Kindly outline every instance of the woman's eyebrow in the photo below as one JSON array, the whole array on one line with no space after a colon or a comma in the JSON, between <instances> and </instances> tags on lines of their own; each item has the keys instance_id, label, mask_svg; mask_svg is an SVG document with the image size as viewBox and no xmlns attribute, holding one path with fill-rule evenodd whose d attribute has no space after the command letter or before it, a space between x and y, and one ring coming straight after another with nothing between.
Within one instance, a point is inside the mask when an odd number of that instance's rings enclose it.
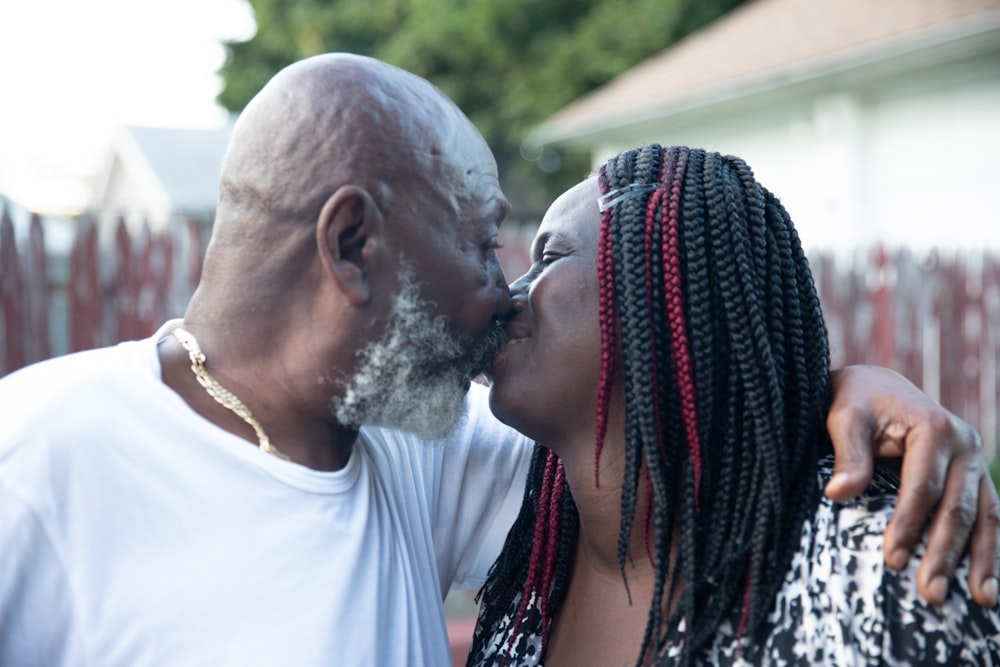
<instances>
[{"instance_id":1,"label":"woman's eyebrow","mask_svg":"<svg viewBox=\"0 0 1000 667\"><path fill-rule=\"evenodd\" d=\"M533 261L540 258L543 251L552 235L550 232L543 232L537 236L532 244L531 249L530 256Z\"/></svg>"}]
</instances>

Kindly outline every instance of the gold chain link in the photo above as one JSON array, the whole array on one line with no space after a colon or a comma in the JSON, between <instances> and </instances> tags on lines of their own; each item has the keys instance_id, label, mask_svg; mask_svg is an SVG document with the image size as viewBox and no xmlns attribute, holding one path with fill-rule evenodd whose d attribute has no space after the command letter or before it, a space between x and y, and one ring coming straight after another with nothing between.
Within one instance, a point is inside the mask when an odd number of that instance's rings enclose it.
<instances>
[{"instance_id":1,"label":"gold chain link","mask_svg":"<svg viewBox=\"0 0 1000 667\"><path fill-rule=\"evenodd\" d=\"M171 332L189 354L191 362L191 368L199 383L214 400L237 415L253 428L258 438L261 450L284 460L290 460L287 456L273 446L263 428L247 406L235 395L219 383L205 368L206 358L193 334L182 328L178 327Z\"/></svg>"}]
</instances>

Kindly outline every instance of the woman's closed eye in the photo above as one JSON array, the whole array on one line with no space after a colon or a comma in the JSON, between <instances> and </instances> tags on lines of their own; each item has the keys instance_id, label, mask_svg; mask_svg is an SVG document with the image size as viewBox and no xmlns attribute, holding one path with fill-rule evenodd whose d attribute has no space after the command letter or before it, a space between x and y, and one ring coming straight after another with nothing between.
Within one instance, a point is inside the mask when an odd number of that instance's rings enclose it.
<instances>
[{"instance_id":1,"label":"woman's closed eye","mask_svg":"<svg viewBox=\"0 0 1000 667\"><path fill-rule=\"evenodd\" d=\"M561 254L549 251L545 251L540 255L534 257L526 277L530 281L534 280L546 268L562 256Z\"/></svg>"},{"instance_id":2,"label":"woman's closed eye","mask_svg":"<svg viewBox=\"0 0 1000 667\"><path fill-rule=\"evenodd\" d=\"M548 267L556 261L566 256L565 253L559 252L547 252L542 255L541 262L542 267Z\"/></svg>"}]
</instances>

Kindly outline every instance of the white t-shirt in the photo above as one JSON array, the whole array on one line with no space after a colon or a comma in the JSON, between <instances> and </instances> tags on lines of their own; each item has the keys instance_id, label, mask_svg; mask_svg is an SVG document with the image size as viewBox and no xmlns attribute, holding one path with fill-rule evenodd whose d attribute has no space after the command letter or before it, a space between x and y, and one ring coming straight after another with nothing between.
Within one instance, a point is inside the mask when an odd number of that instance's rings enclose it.
<instances>
[{"instance_id":1,"label":"white t-shirt","mask_svg":"<svg viewBox=\"0 0 1000 667\"><path fill-rule=\"evenodd\" d=\"M166 327L149 339L63 357L31 366L0 381L0 665L12 667L268 666L443 665L451 663L441 600L450 587L472 588L480 586L519 508L530 452L529 442L491 417L481 386L470 393L468 418L445 443L431 448L411 435L384 429L363 429L344 470L324 473L275 458L202 418L161 381L155 342L170 330Z\"/></svg>"}]
</instances>

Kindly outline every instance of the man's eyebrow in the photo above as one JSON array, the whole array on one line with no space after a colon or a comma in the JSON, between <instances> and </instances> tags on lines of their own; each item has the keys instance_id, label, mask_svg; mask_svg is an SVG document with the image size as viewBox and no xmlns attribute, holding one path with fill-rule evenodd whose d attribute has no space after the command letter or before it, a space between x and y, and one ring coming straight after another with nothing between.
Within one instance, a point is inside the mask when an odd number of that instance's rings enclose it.
<instances>
[{"instance_id":1,"label":"man's eyebrow","mask_svg":"<svg viewBox=\"0 0 1000 667\"><path fill-rule=\"evenodd\" d=\"M511 208L509 201L502 197L492 197L486 206L486 216L490 221L494 223L499 227L509 213Z\"/></svg>"}]
</instances>

